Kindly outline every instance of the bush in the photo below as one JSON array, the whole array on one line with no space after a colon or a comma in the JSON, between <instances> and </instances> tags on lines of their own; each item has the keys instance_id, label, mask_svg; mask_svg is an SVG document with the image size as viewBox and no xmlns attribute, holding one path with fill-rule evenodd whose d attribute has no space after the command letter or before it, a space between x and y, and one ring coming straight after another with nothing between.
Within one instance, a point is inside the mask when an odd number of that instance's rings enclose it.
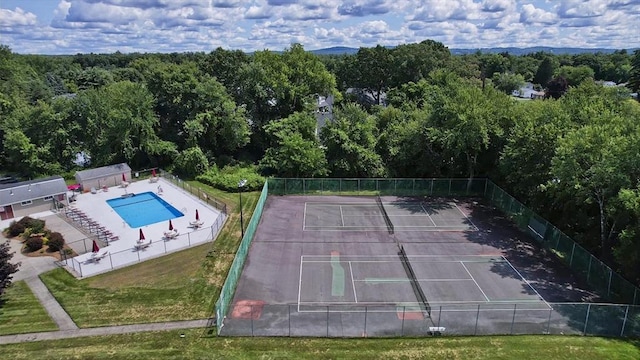
<instances>
[{"instance_id":1,"label":"bush","mask_svg":"<svg viewBox=\"0 0 640 360\"><path fill-rule=\"evenodd\" d=\"M26 229L25 225L23 223L14 221L10 223L9 230L9 235L12 237L18 236L23 233Z\"/></svg>"},{"instance_id":2,"label":"bush","mask_svg":"<svg viewBox=\"0 0 640 360\"><path fill-rule=\"evenodd\" d=\"M264 184L265 178L259 174L254 166L247 166L243 167L239 166L227 166L220 170L214 167L204 174L197 177L196 180L214 187L221 190L232 192L239 192L238 183L245 178L247 182L242 191L253 191L261 189Z\"/></svg>"},{"instance_id":3,"label":"bush","mask_svg":"<svg viewBox=\"0 0 640 360\"><path fill-rule=\"evenodd\" d=\"M52 251L58 251L60 250L64 247L65 241L61 233L56 232L52 232L50 235L48 242L49 250Z\"/></svg>"},{"instance_id":4,"label":"bush","mask_svg":"<svg viewBox=\"0 0 640 360\"><path fill-rule=\"evenodd\" d=\"M36 251L42 248L43 244L43 241L41 237L34 237L27 240L26 240L25 244L28 250L32 252L32 251Z\"/></svg>"},{"instance_id":5,"label":"bush","mask_svg":"<svg viewBox=\"0 0 640 360\"><path fill-rule=\"evenodd\" d=\"M45 224L45 220L35 219L28 216L26 216L17 222L23 225L25 229L30 228L31 229L31 233L42 233L44 232Z\"/></svg>"}]
</instances>

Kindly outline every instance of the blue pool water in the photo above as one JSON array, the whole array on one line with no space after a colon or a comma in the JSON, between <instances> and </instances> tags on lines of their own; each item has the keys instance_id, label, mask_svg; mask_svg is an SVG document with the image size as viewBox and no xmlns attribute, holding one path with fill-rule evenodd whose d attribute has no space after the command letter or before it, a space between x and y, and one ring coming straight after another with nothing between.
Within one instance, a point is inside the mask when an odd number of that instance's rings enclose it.
<instances>
[{"instance_id":1,"label":"blue pool water","mask_svg":"<svg viewBox=\"0 0 640 360\"><path fill-rule=\"evenodd\" d=\"M138 194L131 194L127 197L123 197L107 200L107 202L116 212L130 227L135 228L168 220L184 216L184 214L175 208L152 192L147 192Z\"/></svg>"}]
</instances>

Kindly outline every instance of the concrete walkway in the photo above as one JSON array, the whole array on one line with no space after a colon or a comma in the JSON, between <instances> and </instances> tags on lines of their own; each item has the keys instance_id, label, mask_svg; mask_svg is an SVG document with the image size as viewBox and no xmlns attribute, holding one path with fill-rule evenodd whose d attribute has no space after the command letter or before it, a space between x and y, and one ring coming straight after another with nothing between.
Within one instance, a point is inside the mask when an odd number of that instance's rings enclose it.
<instances>
[{"instance_id":1,"label":"concrete walkway","mask_svg":"<svg viewBox=\"0 0 640 360\"><path fill-rule=\"evenodd\" d=\"M172 322L141 324L91 328L34 333L10 335L0 336L0 345L5 344L50 340L54 340L92 336L123 334L148 331L160 331L181 329L204 328L210 323L208 319L201 320L181 321Z\"/></svg>"},{"instance_id":2,"label":"concrete walkway","mask_svg":"<svg viewBox=\"0 0 640 360\"><path fill-rule=\"evenodd\" d=\"M25 281L26 283L53 320L60 330L72 330L79 328L53 296L45 285L38 276L26 278Z\"/></svg>"}]
</instances>

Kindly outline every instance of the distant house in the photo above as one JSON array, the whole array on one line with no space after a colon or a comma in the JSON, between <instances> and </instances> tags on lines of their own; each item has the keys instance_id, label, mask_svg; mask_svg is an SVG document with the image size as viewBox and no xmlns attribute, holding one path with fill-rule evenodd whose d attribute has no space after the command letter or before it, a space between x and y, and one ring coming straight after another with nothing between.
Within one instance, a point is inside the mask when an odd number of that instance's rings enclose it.
<instances>
[{"instance_id":1,"label":"distant house","mask_svg":"<svg viewBox=\"0 0 640 360\"><path fill-rule=\"evenodd\" d=\"M83 191L88 191L92 188L99 189L105 186L110 187L119 185L124 181L131 182L131 168L125 163L121 163L97 168L84 170L76 172L75 177L76 181L81 187Z\"/></svg>"},{"instance_id":2,"label":"distant house","mask_svg":"<svg viewBox=\"0 0 640 360\"><path fill-rule=\"evenodd\" d=\"M318 96L316 107L316 111L315 115L317 123L316 130L316 136L319 136L320 130L325 126L327 122L333 120L333 106L334 96L330 95L326 97L322 96Z\"/></svg>"},{"instance_id":3,"label":"distant house","mask_svg":"<svg viewBox=\"0 0 640 360\"><path fill-rule=\"evenodd\" d=\"M535 90L533 83L527 82L524 86L519 89L513 91L512 96L524 99L542 99L546 96L544 91L539 91Z\"/></svg>"},{"instance_id":4,"label":"distant house","mask_svg":"<svg viewBox=\"0 0 640 360\"><path fill-rule=\"evenodd\" d=\"M0 184L0 220L5 220L28 215L49 210L53 210L61 208L64 204L68 204L68 200L66 196L68 190L64 180L60 175L51 177L26 181L7 184Z\"/></svg>"},{"instance_id":5,"label":"distant house","mask_svg":"<svg viewBox=\"0 0 640 360\"><path fill-rule=\"evenodd\" d=\"M358 103L364 106L368 107L378 105L375 98L372 93L364 89L358 88L349 88L346 90L346 94L355 97ZM380 92L380 105L386 107L387 103L386 92Z\"/></svg>"}]
</instances>

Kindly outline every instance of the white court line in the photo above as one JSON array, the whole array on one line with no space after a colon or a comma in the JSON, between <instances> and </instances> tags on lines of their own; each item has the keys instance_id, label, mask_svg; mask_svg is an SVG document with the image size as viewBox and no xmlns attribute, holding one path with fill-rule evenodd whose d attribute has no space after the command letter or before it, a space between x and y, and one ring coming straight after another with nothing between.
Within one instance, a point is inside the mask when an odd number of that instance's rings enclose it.
<instances>
[{"instance_id":1,"label":"white court line","mask_svg":"<svg viewBox=\"0 0 640 360\"><path fill-rule=\"evenodd\" d=\"M349 261L349 266L351 275L351 279L353 290L355 303L358 303L357 295L356 291L355 282L356 280L354 279L352 265L351 266L351 261Z\"/></svg>"},{"instance_id":2,"label":"white court line","mask_svg":"<svg viewBox=\"0 0 640 360\"><path fill-rule=\"evenodd\" d=\"M479 229L468 217L457 205L454 201L454 205L458 210L476 230L480 230Z\"/></svg>"},{"instance_id":3,"label":"white court line","mask_svg":"<svg viewBox=\"0 0 640 360\"><path fill-rule=\"evenodd\" d=\"M549 309L553 309L549 304L529 282L528 280L524 278L521 274L510 262L510 261L502 256L505 260L518 275L537 295L549 308Z\"/></svg>"},{"instance_id":4,"label":"white court line","mask_svg":"<svg viewBox=\"0 0 640 360\"><path fill-rule=\"evenodd\" d=\"M476 255L472 254L466 255L426 255L411 255L412 258L445 258L449 257L453 258L457 257L472 258L498 258L503 259L498 262L509 262L501 255ZM342 257L346 257L350 258L354 257L367 258L392 258L396 259L399 257L396 255L349 255L341 254ZM332 255L302 255L308 259L311 258L317 258L330 259ZM445 261L458 262L462 260L442 260ZM473 262L471 261L463 260L466 262ZM311 260L306 260L307 263Z\"/></svg>"},{"instance_id":5,"label":"white court line","mask_svg":"<svg viewBox=\"0 0 640 360\"><path fill-rule=\"evenodd\" d=\"M303 231L306 231L306 227L305 229L306 223L306 218L307 208L307 204L305 201L305 206L303 216Z\"/></svg>"},{"instance_id":6,"label":"white court line","mask_svg":"<svg viewBox=\"0 0 640 360\"><path fill-rule=\"evenodd\" d=\"M447 281L445 282L464 281L470 281L473 279L442 279L438 278L440 279L417 279L418 281L423 282L440 282ZM376 280L364 279L362 280L355 280L353 281L360 282L376 282ZM407 282L407 280L403 280L402 282ZM380 279L385 279L383 278L377 278Z\"/></svg>"},{"instance_id":7,"label":"white court line","mask_svg":"<svg viewBox=\"0 0 640 360\"><path fill-rule=\"evenodd\" d=\"M298 300L298 312L300 312L301 296L302 275L303 264L304 260L304 255L301 255L300 268L299 281Z\"/></svg>"},{"instance_id":8,"label":"white court line","mask_svg":"<svg viewBox=\"0 0 640 360\"><path fill-rule=\"evenodd\" d=\"M431 222L432 222L433 226L437 226L427 211L424 207L422 203L421 201L420 206L424 212L428 217Z\"/></svg>"},{"instance_id":9,"label":"white court line","mask_svg":"<svg viewBox=\"0 0 640 360\"><path fill-rule=\"evenodd\" d=\"M344 227L345 226L344 217L342 206L339 207L340 211L341 219L342 227Z\"/></svg>"},{"instance_id":10,"label":"white court line","mask_svg":"<svg viewBox=\"0 0 640 360\"><path fill-rule=\"evenodd\" d=\"M484 292L472 275L464 264L464 262L462 261L458 262L462 265L469 275L478 288L486 299L487 302L491 302L491 301Z\"/></svg>"}]
</instances>

